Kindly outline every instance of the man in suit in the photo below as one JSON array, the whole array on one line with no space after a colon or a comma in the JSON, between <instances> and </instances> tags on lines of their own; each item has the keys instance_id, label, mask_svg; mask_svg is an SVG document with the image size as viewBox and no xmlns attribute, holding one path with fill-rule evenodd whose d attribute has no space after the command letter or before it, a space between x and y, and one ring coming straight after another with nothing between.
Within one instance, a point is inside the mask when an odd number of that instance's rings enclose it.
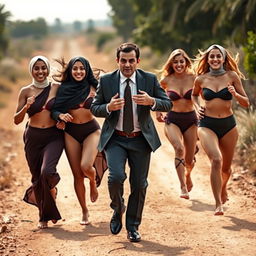
<instances>
[{"instance_id":1,"label":"man in suit","mask_svg":"<svg viewBox=\"0 0 256 256\"><path fill-rule=\"evenodd\" d=\"M111 202L110 206L114 211L113 215L110 222L110 229L113 234L118 234L122 228L122 216L125 212L125 208L123 194L123 185L126 178L125 166L127 159L130 169L130 174L129 179L131 192L129 196L126 213L126 220L127 238L132 242L139 242L141 239L138 229L141 221L147 186L148 186L147 179L150 160L151 152L156 150L161 144L149 110L168 112L170 109L170 101L163 89L160 86L155 75L136 68L140 61L140 51L136 44L128 43L124 43L117 48L116 59L119 69L111 73L106 74L101 77L96 96L92 104L91 109L92 113L97 117L104 117L105 119L102 129L99 145L99 151L105 151L106 156L109 169L108 185Z\"/></svg>"}]
</instances>

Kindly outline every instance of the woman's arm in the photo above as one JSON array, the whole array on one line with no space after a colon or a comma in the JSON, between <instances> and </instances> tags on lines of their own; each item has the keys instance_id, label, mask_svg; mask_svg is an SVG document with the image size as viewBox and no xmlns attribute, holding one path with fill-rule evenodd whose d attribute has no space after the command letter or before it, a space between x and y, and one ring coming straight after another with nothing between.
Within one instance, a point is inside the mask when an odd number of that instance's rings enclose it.
<instances>
[{"instance_id":1,"label":"woman's arm","mask_svg":"<svg viewBox=\"0 0 256 256\"><path fill-rule=\"evenodd\" d=\"M27 111L34 102L35 100L35 95L33 95L29 97L27 97L27 92L28 88L22 88L19 94L18 99L18 104L15 115L14 116L14 123L17 125L23 121L26 113Z\"/></svg>"},{"instance_id":2,"label":"woman's arm","mask_svg":"<svg viewBox=\"0 0 256 256\"><path fill-rule=\"evenodd\" d=\"M230 72L230 76L233 82L233 83L228 84L228 89L229 91L238 102L240 105L246 108L249 107L250 103L248 98L243 87L241 80L237 74L238 73L232 72Z\"/></svg>"},{"instance_id":3,"label":"woman's arm","mask_svg":"<svg viewBox=\"0 0 256 256\"><path fill-rule=\"evenodd\" d=\"M204 112L205 108L202 106L200 106L199 95L200 95L202 80L203 79L199 76L194 80L194 84L191 98L196 112L199 119L203 118L204 116Z\"/></svg>"}]
</instances>

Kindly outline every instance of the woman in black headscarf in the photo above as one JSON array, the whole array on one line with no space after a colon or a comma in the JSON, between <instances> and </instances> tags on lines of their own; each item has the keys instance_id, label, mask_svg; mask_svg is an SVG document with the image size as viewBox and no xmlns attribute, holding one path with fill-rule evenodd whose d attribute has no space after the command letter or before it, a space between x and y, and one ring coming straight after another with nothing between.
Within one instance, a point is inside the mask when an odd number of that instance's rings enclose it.
<instances>
[{"instance_id":1,"label":"woman in black headscarf","mask_svg":"<svg viewBox=\"0 0 256 256\"><path fill-rule=\"evenodd\" d=\"M59 75L54 75L53 78L61 83L52 112L53 119L60 121L62 124L65 123L64 129L65 133L65 148L69 163L73 173L74 179L74 185L77 196L82 209L82 219L80 224L85 225L89 224L88 216L89 217L86 201L84 179L86 176L90 181L90 198L92 202L96 201L98 197L97 187L101 180L103 174L106 169L106 162L103 156L98 152L97 147L99 141L100 131L100 127L90 111L90 107L98 82L93 73L89 63L84 57L75 57L70 60L67 65L63 59L56 61L62 66L62 70Z\"/></svg>"}]
</instances>

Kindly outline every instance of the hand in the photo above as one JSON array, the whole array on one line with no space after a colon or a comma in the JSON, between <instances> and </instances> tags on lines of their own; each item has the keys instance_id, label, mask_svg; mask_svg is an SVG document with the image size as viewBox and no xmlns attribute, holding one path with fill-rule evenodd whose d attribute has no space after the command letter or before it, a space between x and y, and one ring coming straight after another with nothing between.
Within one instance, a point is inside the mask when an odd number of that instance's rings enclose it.
<instances>
[{"instance_id":1,"label":"hand","mask_svg":"<svg viewBox=\"0 0 256 256\"><path fill-rule=\"evenodd\" d=\"M228 83L228 87L227 87L229 92L233 95L232 96L236 97L237 95L237 93L233 85L229 84Z\"/></svg>"},{"instance_id":2,"label":"hand","mask_svg":"<svg viewBox=\"0 0 256 256\"><path fill-rule=\"evenodd\" d=\"M124 98L117 98L119 97L118 93L112 97L110 103L108 105L108 109L110 112L113 111L119 110L123 107L125 103Z\"/></svg>"},{"instance_id":3,"label":"hand","mask_svg":"<svg viewBox=\"0 0 256 256\"><path fill-rule=\"evenodd\" d=\"M26 107L28 109L29 109L31 105L35 102L35 95L31 95L33 96L27 98Z\"/></svg>"},{"instance_id":4,"label":"hand","mask_svg":"<svg viewBox=\"0 0 256 256\"><path fill-rule=\"evenodd\" d=\"M141 105L148 105L153 106L155 102L154 98L150 97L145 91L139 90L139 93L141 94L133 95L132 98L136 104Z\"/></svg>"},{"instance_id":5,"label":"hand","mask_svg":"<svg viewBox=\"0 0 256 256\"><path fill-rule=\"evenodd\" d=\"M161 122L165 122L164 116L162 112L156 112L156 117L157 121Z\"/></svg>"},{"instance_id":6,"label":"hand","mask_svg":"<svg viewBox=\"0 0 256 256\"><path fill-rule=\"evenodd\" d=\"M204 118L205 107L204 106L200 106L199 110L197 111L197 115L199 120Z\"/></svg>"},{"instance_id":7,"label":"hand","mask_svg":"<svg viewBox=\"0 0 256 256\"><path fill-rule=\"evenodd\" d=\"M92 97L94 98L96 94L96 92L94 88L91 88L89 94L87 98Z\"/></svg>"},{"instance_id":8,"label":"hand","mask_svg":"<svg viewBox=\"0 0 256 256\"><path fill-rule=\"evenodd\" d=\"M66 114L61 114L59 115L59 119L65 122L70 122L74 119L73 118L69 113L64 113Z\"/></svg>"},{"instance_id":9,"label":"hand","mask_svg":"<svg viewBox=\"0 0 256 256\"><path fill-rule=\"evenodd\" d=\"M64 130L66 125L67 124L63 121L59 121L56 123L56 127L59 129Z\"/></svg>"}]
</instances>

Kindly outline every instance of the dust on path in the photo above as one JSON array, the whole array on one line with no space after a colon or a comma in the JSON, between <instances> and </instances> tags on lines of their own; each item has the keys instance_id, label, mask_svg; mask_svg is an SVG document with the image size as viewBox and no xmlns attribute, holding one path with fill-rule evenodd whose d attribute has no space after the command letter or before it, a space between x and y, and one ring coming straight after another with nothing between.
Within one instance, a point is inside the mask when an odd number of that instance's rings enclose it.
<instances>
[{"instance_id":1,"label":"dust on path","mask_svg":"<svg viewBox=\"0 0 256 256\"><path fill-rule=\"evenodd\" d=\"M6 215L16 212L15 227L17 245L16 249L7 255L35 255L82 256L111 255L116 256L135 255L190 255L230 255L237 256L246 255L250 256L255 255L256 227L256 210L247 198L230 193L230 200L225 207L225 215L219 217L213 216L214 206L214 201L210 186L209 173L209 162L201 149L198 155L196 166L193 173L194 188L190 194L191 200L180 199L178 181L173 162L173 151L163 132L163 124L155 123L162 141L162 147L153 153L149 175L149 184L141 229L142 241L139 243L130 243L126 238L125 228L116 236L111 235L109 229L109 223L112 213L107 187L107 174L105 175L99 190L100 197L96 203L91 203L87 193L87 200L90 213L91 225L85 227L78 224L81 217L81 211L73 187L73 178L64 153L57 167L62 179L58 186L58 206L63 219L55 225L50 224L48 229L42 230L37 230L37 209L21 201L24 191L30 184L30 178L22 147L22 126L8 125L20 134L20 143L17 152L18 156L15 161L15 167L17 171L16 192L12 209L6 209ZM81 38L70 39L62 38L52 42L50 51L46 54L50 59L63 56L67 59L74 56L82 55L88 58L93 66L109 70L115 69L114 58L110 60L101 53L97 53L94 47ZM15 91L11 97L12 99L5 115L6 123L12 123L12 116L14 112L17 95ZM128 179L125 184L125 201L129 192ZM87 191L89 186L86 180ZM103 119L98 119L101 124Z\"/></svg>"}]
</instances>

